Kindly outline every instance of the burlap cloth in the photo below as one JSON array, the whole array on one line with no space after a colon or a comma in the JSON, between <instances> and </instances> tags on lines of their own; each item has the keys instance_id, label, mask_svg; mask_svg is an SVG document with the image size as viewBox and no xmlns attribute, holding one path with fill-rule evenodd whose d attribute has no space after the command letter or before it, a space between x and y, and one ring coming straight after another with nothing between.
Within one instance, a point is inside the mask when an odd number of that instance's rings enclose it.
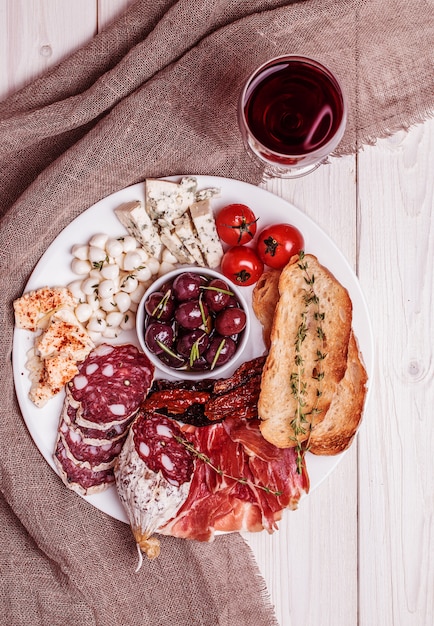
<instances>
[{"instance_id":1,"label":"burlap cloth","mask_svg":"<svg viewBox=\"0 0 434 626\"><path fill-rule=\"evenodd\" d=\"M105 195L150 176L189 173L221 175L257 183L262 175L244 154L236 123L237 99L241 83L259 63L283 53L304 53L323 61L340 75L350 103L348 127L339 152L349 153L379 137L424 120L433 112L433 3L428 1L360 0L309 0L297 2L273 0L140 0L104 32L49 73L0 104L1 258L1 375L0 468L1 472L0 571L0 622L11 625L144 625L266 626L276 623L265 585L242 538L237 534L218 537L212 546L163 537L161 556L135 574L136 552L128 527L98 511L64 486L43 459L26 430L13 390L11 359L13 331L12 299L20 295L38 258L55 237L78 214Z\"/></svg>"}]
</instances>

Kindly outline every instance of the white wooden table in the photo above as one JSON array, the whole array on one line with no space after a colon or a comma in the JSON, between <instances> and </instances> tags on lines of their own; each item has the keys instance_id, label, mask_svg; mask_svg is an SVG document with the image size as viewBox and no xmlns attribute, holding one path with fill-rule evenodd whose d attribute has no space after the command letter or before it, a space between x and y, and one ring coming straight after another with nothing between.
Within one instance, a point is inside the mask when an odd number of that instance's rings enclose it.
<instances>
[{"instance_id":1,"label":"white wooden table","mask_svg":"<svg viewBox=\"0 0 434 626\"><path fill-rule=\"evenodd\" d=\"M358 155L339 159L303 179L269 182L266 188L292 202L316 221L335 241L357 272L371 312L376 343L375 378L370 403L357 441L331 476L301 504L299 510L286 516L277 533L255 535L248 539L264 576L281 626L432 626L434 622L434 366L433 259L434 253L433 196L434 119L366 148ZM92 37L132 0L0 0L0 98L16 90Z\"/></svg>"}]
</instances>

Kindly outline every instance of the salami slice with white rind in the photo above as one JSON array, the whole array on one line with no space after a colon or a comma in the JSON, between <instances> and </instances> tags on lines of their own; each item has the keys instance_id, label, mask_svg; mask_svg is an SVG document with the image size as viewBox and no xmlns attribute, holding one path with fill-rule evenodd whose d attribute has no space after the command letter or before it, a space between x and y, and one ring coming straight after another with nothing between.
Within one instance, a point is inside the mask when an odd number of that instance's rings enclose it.
<instances>
[{"instance_id":1,"label":"salami slice with white rind","mask_svg":"<svg viewBox=\"0 0 434 626\"><path fill-rule=\"evenodd\" d=\"M114 346L106 344L101 344L89 354L85 361L79 365L79 372L68 385L72 399L80 404L76 417L76 423L83 427L105 430L117 424L135 413L152 383L154 372L154 368L147 357L131 344L125 344Z\"/></svg>"},{"instance_id":2,"label":"salami slice with white rind","mask_svg":"<svg viewBox=\"0 0 434 626\"><path fill-rule=\"evenodd\" d=\"M96 471L78 465L68 457L66 449L62 442L60 436L58 436L54 456L54 460L64 483L71 489L83 496L94 494L105 490L108 486L114 482L114 473L112 468L106 470Z\"/></svg>"},{"instance_id":3,"label":"salami slice with white rind","mask_svg":"<svg viewBox=\"0 0 434 626\"><path fill-rule=\"evenodd\" d=\"M144 416L140 413L131 428L123 448L117 459L114 470L119 497L125 508L138 548L151 559L156 558L160 552L158 539L151 535L174 516L187 497L194 468L192 457L181 444L176 441L176 436L181 436L181 432L176 422L157 414Z\"/></svg>"},{"instance_id":4,"label":"salami slice with white rind","mask_svg":"<svg viewBox=\"0 0 434 626\"><path fill-rule=\"evenodd\" d=\"M113 466L125 440L130 426L140 405L152 384L154 368L146 356L131 344L113 346L102 344L92 352L82 364L77 375L67 387L62 411L59 422L54 459L60 475L65 485L83 495L88 495L102 491L114 482Z\"/></svg>"},{"instance_id":5,"label":"salami slice with white rind","mask_svg":"<svg viewBox=\"0 0 434 626\"><path fill-rule=\"evenodd\" d=\"M123 444L126 438L126 432L123 437L113 442L100 442L96 444L89 444L85 443L77 431L69 428L67 423L63 421L59 427L59 435L65 448L67 456L77 465L96 471L105 470L113 467L116 456L120 453Z\"/></svg>"},{"instance_id":6,"label":"salami slice with white rind","mask_svg":"<svg viewBox=\"0 0 434 626\"><path fill-rule=\"evenodd\" d=\"M77 425L77 413L79 410L79 404L74 401L68 390L67 390L64 404L61 416L61 419L68 424L69 429L73 431L82 439L83 443L90 445L104 445L107 443L114 442L124 438L129 426L134 419L136 412L124 419L113 424L106 429L92 428Z\"/></svg>"}]
</instances>

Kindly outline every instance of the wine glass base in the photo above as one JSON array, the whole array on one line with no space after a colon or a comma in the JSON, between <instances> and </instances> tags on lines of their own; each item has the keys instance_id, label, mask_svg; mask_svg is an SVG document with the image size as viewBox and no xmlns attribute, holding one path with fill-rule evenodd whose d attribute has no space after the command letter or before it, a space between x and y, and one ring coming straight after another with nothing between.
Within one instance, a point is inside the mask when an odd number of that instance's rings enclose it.
<instances>
[{"instance_id":1,"label":"wine glass base","mask_svg":"<svg viewBox=\"0 0 434 626\"><path fill-rule=\"evenodd\" d=\"M330 162L329 157L327 156L320 160L312 164L296 167L275 165L259 157L251 148L248 144L245 144L247 154L257 168L262 171L262 183L274 178L291 179L301 178L313 172L322 165Z\"/></svg>"},{"instance_id":2,"label":"wine glass base","mask_svg":"<svg viewBox=\"0 0 434 626\"><path fill-rule=\"evenodd\" d=\"M328 163L328 157L318 162L307 166L290 168L286 167L280 167L267 164L265 165L263 173L263 180L265 181L273 178L294 179L303 177L313 172L322 165Z\"/></svg>"}]
</instances>

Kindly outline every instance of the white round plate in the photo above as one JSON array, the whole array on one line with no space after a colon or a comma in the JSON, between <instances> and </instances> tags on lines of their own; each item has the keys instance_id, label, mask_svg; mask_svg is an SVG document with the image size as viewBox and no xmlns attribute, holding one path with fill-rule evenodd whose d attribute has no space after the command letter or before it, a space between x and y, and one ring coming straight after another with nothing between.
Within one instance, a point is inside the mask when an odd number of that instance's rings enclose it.
<instances>
[{"instance_id":1,"label":"white round plate","mask_svg":"<svg viewBox=\"0 0 434 626\"><path fill-rule=\"evenodd\" d=\"M369 379L373 370L373 336L367 306L357 278L349 264L332 240L309 218L290 203L258 187L235 180L210 176L196 176L199 189L218 186L221 190L221 196L212 200L215 212L230 203L246 203L259 218L259 228L278 222L290 223L301 230L305 240L305 251L316 255L321 263L328 268L347 289L353 302L353 328L358 339ZM145 183L139 183L112 194L93 205L67 226L52 243L38 262L25 288L25 292L45 286L64 286L78 278L71 270L71 249L74 244L86 244L93 235L102 232L115 237L126 235L125 229L115 216L114 209L123 203L134 200L144 200ZM27 427L37 447L50 466L57 472L53 458L58 422L64 398L62 393L52 399L42 408L37 408L29 399L30 380L25 366L27 352L33 346L34 334L21 329L15 329L13 351L14 380L19 403ZM342 458L342 454L333 457L317 456L307 453L306 460L311 492L328 476ZM89 503L111 516L127 523L126 514L118 498L116 488L112 486L104 492L84 497ZM252 311L250 341L243 354L243 360L248 360L264 353L262 338L262 328ZM116 343L139 343L134 331L121 333ZM243 293L250 304L253 287L243 287ZM236 362L226 376L231 374L240 363ZM180 180L179 176L170 179Z\"/></svg>"}]
</instances>

